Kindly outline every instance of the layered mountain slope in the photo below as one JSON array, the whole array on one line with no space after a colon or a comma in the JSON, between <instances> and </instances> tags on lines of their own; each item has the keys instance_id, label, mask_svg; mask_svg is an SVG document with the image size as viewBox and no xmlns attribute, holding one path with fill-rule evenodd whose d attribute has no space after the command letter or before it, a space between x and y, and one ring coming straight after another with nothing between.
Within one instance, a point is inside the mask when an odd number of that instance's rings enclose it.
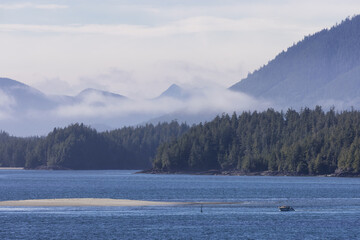
<instances>
[{"instance_id":1,"label":"layered mountain slope","mask_svg":"<svg viewBox=\"0 0 360 240\"><path fill-rule=\"evenodd\" d=\"M280 107L284 108L291 107L297 108L306 106L311 107L315 105L320 104L326 107L334 105L339 108L347 108L360 103L359 93L360 85L360 16L356 16L350 19L347 19L340 24L335 26L330 29L325 29L313 35L305 37L302 41L284 51L277 56L265 66L255 71L246 78L230 87L231 90L243 92L257 98L263 98L271 101L275 107Z\"/></svg>"},{"instance_id":2,"label":"layered mountain slope","mask_svg":"<svg viewBox=\"0 0 360 240\"><path fill-rule=\"evenodd\" d=\"M89 88L85 89L75 96L55 95L47 95L38 90L20 82L6 78L0 78L0 131L3 130L13 135L19 136L42 135L46 134L55 127L63 127L72 123L80 122L93 127L100 131L104 131L127 126L132 126L149 122L152 118L154 123L169 121L176 119L182 122L197 123L201 121L210 120L218 114L224 111L218 109L222 107L217 106L214 111L210 111L217 104L211 104L211 109L208 109L209 96L205 96L204 90L198 89L185 89L173 84L159 96L153 99L130 99L122 95L110 92ZM213 94L209 97L213 98Z\"/></svg>"},{"instance_id":3,"label":"layered mountain slope","mask_svg":"<svg viewBox=\"0 0 360 240\"><path fill-rule=\"evenodd\" d=\"M76 122L83 122L100 130L108 130L113 128L112 123L119 121L119 118L111 116L104 120L104 117L101 111L97 112L98 109L106 109L111 104L125 104L126 97L118 94L94 89L86 89L75 96L51 95L47 95L36 89L20 82L7 78L0 78L0 129L19 136L38 135L42 135L47 133L55 127L64 126ZM70 115L63 114L64 111L70 111ZM82 114L85 114L86 118L77 117ZM90 109L94 112L90 117L89 114Z\"/></svg>"},{"instance_id":4,"label":"layered mountain slope","mask_svg":"<svg viewBox=\"0 0 360 240\"><path fill-rule=\"evenodd\" d=\"M55 102L44 94L38 90L20 82L7 78L0 78L0 90L3 96L6 95L8 102L11 106L13 110L21 111L23 112L27 110L34 109L47 109L51 108L55 106Z\"/></svg>"}]
</instances>

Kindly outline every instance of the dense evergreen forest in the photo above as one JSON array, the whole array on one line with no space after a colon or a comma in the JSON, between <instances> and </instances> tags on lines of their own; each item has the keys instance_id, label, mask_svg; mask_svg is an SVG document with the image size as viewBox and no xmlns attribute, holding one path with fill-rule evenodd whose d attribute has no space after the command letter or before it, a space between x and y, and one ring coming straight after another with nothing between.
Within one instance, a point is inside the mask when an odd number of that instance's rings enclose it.
<instances>
[{"instance_id":1,"label":"dense evergreen forest","mask_svg":"<svg viewBox=\"0 0 360 240\"><path fill-rule=\"evenodd\" d=\"M229 170L234 170L243 172L268 171L274 171L308 175L327 174L341 171L351 173L359 173L360 169L360 112L355 110L338 113L332 109L325 113L319 106L313 110L306 108L299 112L289 109L286 113L275 111L271 109L263 112L245 112L238 116L234 112L233 116L225 115L216 117L213 121L192 127L188 132L181 137L171 142L164 142L159 148L153 166L154 171L165 171L169 172L184 171Z\"/></svg>"},{"instance_id":2,"label":"dense evergreen forest","mask_svg":"<svg viewBox=\"0 0 360 240\"><path fill-rule=\"evenodd\" d=\"M169 172L221 170L219 171L236 171L246 173L264 171L268 171L308 175L330 174L336 171L356 174L360 174L360 111L353 110L349 111L337 112L333 109L325 113L319 106L312 110L307 107L299 112L290 109L285 112L278 112L272 109L262 112L244 112L238 116L235 112L232 116L226 114L216 117L213 121L191 127L175 122L135 127L128 127L108 132L100 133L93 129L82 124L74 124L64 128L56 128L45 137L36 137L26 138L14 137L4 132L0 132L0 167L46 168L55 169L146 169L151 167L151 162L154 171Z\"/></svg>"},{"instance_id":3,"label":"dense evergreen forest","mask_svg":"<svg viewBox=\"0 0 360 240\"><path fill-rule=\"evenodd\" d=\"M4 132L0 132L0 167L23 167L31 169L36 168L63 169L143 169L151 167L151 161L154 157L159 144L179 137L190 128L186 125L175 122L159 124L155 126L151 124L139 127L128 127L108 132L100 133L93 129L82 124L74 124L64 128L56 128L45 137L20 138L11 136Z\"/></svg>"},{"instance_id":4,"label":"dense evergreen forest","mask_svg":"<svg viewBox=\"0 0 360 240\"><path fill-rule=\"evenodd\" d=\"M347 19L329 29L325 29L312 35L307 36L301 41L295 44L279 54L275 58L259 69L250 74L244 79L233 85L230 89L237 91L243 92L256 98L266 99L272 102L273 106L277 106L282 109L286 109L290 106L295 107L298 111L303 106L314 107L318 105L330 108L333 105L343 109L360 104L358 96L360 87L359 83L360 67L360 15Z\"/></svg>"}]
</instances>

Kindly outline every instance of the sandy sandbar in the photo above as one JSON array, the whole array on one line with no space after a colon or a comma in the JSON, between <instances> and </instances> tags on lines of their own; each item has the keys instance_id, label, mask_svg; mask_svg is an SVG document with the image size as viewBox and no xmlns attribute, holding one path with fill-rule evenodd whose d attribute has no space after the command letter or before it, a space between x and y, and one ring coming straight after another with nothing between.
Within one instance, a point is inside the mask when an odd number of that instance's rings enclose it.
<instances>
[{"instance_id":1,"label":"sandy sandbar","mask_svg":"<svg viewBox=\"0 0 360 240\"><path fill-rule=\"evenodd\" d=\"M0 201L0 206L154 206L173 205L190 204L185 202L171 202L149 201L132 200L124 199L119 199L97 198L74 198L70 199L38 199L26 200L4 201Z\"/></svg>"},{"instance_id":2,"label":"sandy sandbar","mask_svg":"<svg viewBox=\"0 0 360 240\"><path fill-rule=\"evenodd\" d=\"M36 206L40 207L53 206L57 206L61 207L66 206L100 206L125 206L129 207L142 206L150 206L183 205L202 205L235 204L241 204L241 202L176 202L154 201L147 201L137 200L121 199L99 198L66 198L62 199L38 199L24 200L4 201L0 201L0 206Z\"/></svg>"}]
</instances>

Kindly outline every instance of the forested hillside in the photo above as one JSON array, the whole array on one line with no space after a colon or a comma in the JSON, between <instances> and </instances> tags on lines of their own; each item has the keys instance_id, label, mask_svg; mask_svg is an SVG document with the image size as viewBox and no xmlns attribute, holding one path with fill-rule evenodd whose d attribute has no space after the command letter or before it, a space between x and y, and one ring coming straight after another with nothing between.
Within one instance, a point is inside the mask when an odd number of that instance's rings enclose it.
<instances>
[{"instance_id":1,"label":"forested hillside","mask_svg":"<svg viewBox=\"0 0 360 240\"><path fill-rule=\"evenodd\" d=\"M33 151L36 145L38 145L41 139L36 137L32 138L24 138L9 136L9 134L5 132L0 132L0 167L24 167L27 158L29 158L29 153Z\"/></svg>"},{"instance_id":2,"label":"forested hillside","mask_svg":"<svg viewBox=\"0 0 360 240\"><path fill-rule=\"evenodd\" d=\"M360 111L345 111L337 114L333 109L325 113L319 106L313 110L306 108L299 112L290 109L285 113L275 111L271 109L263 112L245 112L238 116L234 112L233 116L225 115L216 118L210 122L192 127L188 132L178 139L160 146L153 164L154 170L171 172L182 171L204 171L213 169L222 170L235 170L245 172L268 171L288 172L298 174L325 174L334 173L335 170L356 173L360 173Z\"/></svg>"},{"instance_id":3,"label":"forested hillside","mask_svg":"<svg viewBox=\"0 0 360 240\"><path fill-rule=\"evenodd\" d=\"M155 126L151 124L140 127L129 127L103 133L98 133L93 129L82 124L74 124L64 128L56 128L45 137L23 138L13 137L4 132L0 132L0 167L7 167L45 168L56 169L143 169L151 167L151 159L155 156L157 147L162 143L178 137L188 130L188 126L184 124L180 125L176 122L159 124Z\"/></svg>"},{"instance_id":4,"label":"forested hillside","mask_svg":"<svg viewBox=\"0 0 360 240\"><path fill-rule=\"evenodd\" d=\"M56 128L45 137L20 138L10 136L4 132L0 132L0 167L6 167L47 168L52 169L146 169L151 167L151 160L154 171L167 172L196 171L212 170L250 172L269 171L307 175L330 174L336 171L360 174L360 111L349 111L337 112L333 109L325 113L319 106L313 110L306 108L299 112L290 109L285 112L278 112L272 109L262 112L246 112L239 114L217 116L213 121L191 127L176 122L125 128L103 133L98 133L94 130L82 124L74 124L64 128Z\"/></svg>"},{"instance_id":5,"label":"forested hillside","mask_svg":"<svg viewBox=\"0 0 360 240\"><path fill-rule=\"evenodd\" d=\"M244 79L234 85L229 89L246 93L258 99L265 99L271 102L273 107L284 109L291 107L300 110L301 106L314 107L318 105L329 108L334 105L338 109L350 109L351 106L359 106L360 100L360 78L360 15L347 19L330 29L325 29L312 35L307 36L301 41L295 44L279 54L267 64L250 74Z\"/></svg>"}]
</instances>

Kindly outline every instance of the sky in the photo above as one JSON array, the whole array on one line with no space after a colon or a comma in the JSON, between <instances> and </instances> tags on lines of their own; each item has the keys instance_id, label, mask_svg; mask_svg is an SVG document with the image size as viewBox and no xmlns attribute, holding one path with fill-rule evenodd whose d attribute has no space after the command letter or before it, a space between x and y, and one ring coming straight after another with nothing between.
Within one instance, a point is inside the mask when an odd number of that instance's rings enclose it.
<instances>
[{"instance_id":1,"label":"sky","mask_svg":"<svg viewBox=\"0 0 360 240\"><path fill-rule=\"evenodd\" d=\"M227 88L244 78L249 73L261 67L278 54L306 36L339 23L344 19L360 13L360 1L356 0L235 0L130 0L41 0L37 1L15 0L0 0L0 77L8 77L32 86L48 94L75 95L86 88L94 88L114 92L135 99L143 99L156 97L173 83L190 88L207 86Z\"/></svg>"}]
</instances>

